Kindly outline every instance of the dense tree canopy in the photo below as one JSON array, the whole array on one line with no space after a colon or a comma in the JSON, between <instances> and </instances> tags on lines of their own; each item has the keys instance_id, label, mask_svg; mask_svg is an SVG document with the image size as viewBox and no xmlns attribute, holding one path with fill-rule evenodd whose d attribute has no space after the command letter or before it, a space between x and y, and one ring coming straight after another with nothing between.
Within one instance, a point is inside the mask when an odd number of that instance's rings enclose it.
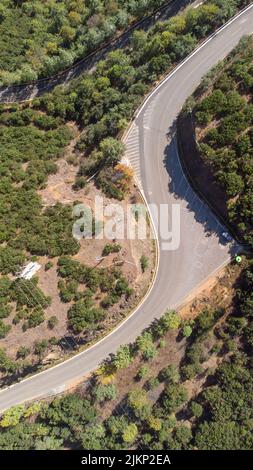
<instances>
[{"instance_id":1,"label":"dense tree canopy","mask_svg":"<svg viewBox=\"0 0 253 470\"><path fill-rule=\"evenodd\" d=\"M161 0L144 0L140 1L132 0L89 0L85 1L79 0L68 1L46 0L42 3L38 0L18 2L14 0L2 0L0 8L0 83L6 84L22 82L28 82L42 76L49 76L70 66L76 60L86 55L127 27L132 22L151 12L165 2Z\"/></svg>"}]
</instances>

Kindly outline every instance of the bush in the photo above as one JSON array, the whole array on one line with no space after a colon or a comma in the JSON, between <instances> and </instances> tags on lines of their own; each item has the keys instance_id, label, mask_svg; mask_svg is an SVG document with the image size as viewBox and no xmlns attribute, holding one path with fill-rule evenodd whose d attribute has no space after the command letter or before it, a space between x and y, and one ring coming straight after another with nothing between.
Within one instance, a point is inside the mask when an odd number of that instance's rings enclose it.
<instances>
[{"instance_id":1,"label":"bush","mask_svg":"<svg viewBox=\"0 0 253 470\"><path fill-rule=\"evenodd\" d=\"M115 400L117 395L117 389L115 385L113 384L108 384L106 385L97 385L92 391L92 393L96 401L100 403L105 401L108 400Z\"/></svg>"},{"instance_id":2,"label":"bush","mask_svg":"<svg viewBox=\"0 0 253 470\"><path fill-rule=\"evenodd\" d=\"M128 444L130 444L134 442L138 434L138 430L137 426L133 423L127 425L123 432L122 438L123 436L123 441L127 443Z\"/></svg>"},{"instance_id":3,"label":"bush","mask_svg":"<svg viewBox=\"0 0 253 470\"><path fill-rule=\"evenodd\" d=\"M5 324L1 319L0 322L0 339L6 338L5 337L9 332L11 329L11 325L9 325Z\"/></svg>"},{"instance_id":4,"label":"bush","mask_svg":"<svg viewBox=\"0 0 253 470\"><path fill-rule=\"evenodd\" d=\"M140 260L141 267L143 274L149 265L149 261L147 257L143 255L142 255L140 259Z\"/></svg>"},{"instance_id":5,"label":"bush","mask_svg":"<svg viewBox=\"0 0 253 470\"><path fill-rule=\"evenodd\" d=\"M192 401L190 406L190 410L192 414L194 417L199 418L201 417L203 413L203 409L202 405L194 401Z\"/></svg>"},{"instance_id":6,"label":"bush","mask_svg":"<svg viewBox=\"0 0 253 470\"><path fill-rule=\"evenodd\" d=\"M151 377L147 382L146 384L148 389L149 390L153 390L158 387L160 383L159 382L158 378L154 377Z\"/></svg>"},{"instance_id":7,"label":"bush","mask_svg":"<svg viewBox=\"0 0 253 470\"><path fill-rule=\"evenodd\" d=\"M139 370L137 375L139 379L142 379L147 377L149 373L149 371L148 367L144 366L141 366Z\"/></svg>"},{"instance_id":8,"label":"bush","mask_svg":"<svg viewBox=\"0 0 253 470\"><path fill-rule=\"evenodd\" d=\"M45 338L44 340L38 341L35 342L34 347L34 353L39 356L43 355L43 353L47 350L48 346L48 342Z\"/></svg>"},{"instance_id":9,"label":"bush","mask_svg":"<svg viewBox=\"0 0 253 470\"><path fill-rule=\"evenodd\" d=\"M47 262L45 265L45 271L46 271L50 270L53 266L53 263L51 262Z\"/></svg>"},{"instance_id":10,"label":"bush","mask_svg":"<svg viewBox=\"0 0 253 470\"><path fill-rule=\"evenodd\" d=\"M104 318L105 314L103 310L96 307L90 307L85 300L79 300L69 309L68 314L68 328L72 330L76 334L80 333L86 329L87 330L95 329L97 324Z\"/></svg>"},{"instance_id":11,"label":"bush","mask_svg":"<svg viewBox=\"0 0 253 470\"><path fill-rule=\"evenodd\" d=\"M22 346L18 349L17 354L17 358L24 359L30 354L30 349L28 347Z\"/></svg>"},{"instance_id":12,"label":"bush","mask_svg":"<svg viewBox=\"0 0 253 470\"><path fill-rule=\"evenodd\" d=\"M48 325L49 329L53 329L58 323L58 318L54 315L52 316L48 319Z\"/></svg>"},{"instance_id":13,"label":"bush","mask_svg":"<svg viewBox=\"0 0 253 470\"><path fill-rule=\"evenodd\" d=\"M121 245L114 243L116 244L106 244L103 249L102 254L102 256L106 256L112 253L118 253L121 249Z\"/></svg>"},{"instance_id":14,"label":"bush","mask_svg":"<svg viewBox=\"0 0 253 470\"><path fill-rule=\"evenodd\" d=\"M0 348L0 371L8 374L14 372L17 366L7 355L5 351L5 350Z\"/></svg>"}]
</instances>

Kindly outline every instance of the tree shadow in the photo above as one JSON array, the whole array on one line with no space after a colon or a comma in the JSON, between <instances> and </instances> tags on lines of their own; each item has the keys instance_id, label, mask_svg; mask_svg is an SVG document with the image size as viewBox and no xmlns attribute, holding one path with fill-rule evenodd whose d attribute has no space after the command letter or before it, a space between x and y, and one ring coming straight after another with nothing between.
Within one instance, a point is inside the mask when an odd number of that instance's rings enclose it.
<instances>
[{"instance_id":1,"label":"tree shadow","mask_svg":"<svg viewBox=\"0 0 253 470\"><path fill-rule=\"evenodd\" d=\"M219 238L219 243L223 246L228 246L230 255L234 257L238 250L238 246L234 240L230 242L226 240L223 234L225 231L227 234L227 229L220 220L218 215L214 213L214 212L196 191L193 187L189 178L183 168L179 153L177 141L176 128L176 121L174 121L167 134L168 144L165 149L163 162L169 177L168 192L172 194L176 200L184 200L188 211L193 213L195 221L203 226L206 236L209 237L214 234Z\"/></svg>"},{"instance_id":2,"label":"tree shadow","mask_svg":"<svg viewBox=\"0 0 253 470\"><path fill-rule=\"evenodd\" d=\"M83 338L77 338L71 335L66 335L62 337L61 337L58 342L58 346L65 352L72 352L78 349L78 346L85 344L85 341L83 341Z\"/></svg>"}]
</instances>

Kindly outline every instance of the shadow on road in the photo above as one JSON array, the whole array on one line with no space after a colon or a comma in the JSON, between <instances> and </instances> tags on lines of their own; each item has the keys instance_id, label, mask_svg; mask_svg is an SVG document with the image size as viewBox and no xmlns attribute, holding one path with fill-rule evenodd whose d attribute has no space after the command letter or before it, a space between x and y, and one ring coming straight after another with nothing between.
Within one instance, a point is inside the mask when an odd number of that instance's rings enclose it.
<instances>
[{"instance_id":1,"label":"shadow on road","mask_svg":"<svg viewBox=\"0 0 253 470\"><path fill-rule=\"evenodd\" d=\"M188 211L192 212L197 223L201 224L208 238L214 234L218 237L220 245L227 246L229 243L222 234L223 232L227 232L227 229L218 218L203 199L198 195L192 187L182 167L179 155L176 134L176 125L174 122L173 125L169 130L167 135L168 139L168 144L165 149L164 154L164 165L167 171L169 178L169 182L168 187L169 193L173 194L175 199L184 200ZM234 256L238 250L238 246L235 242L230 244L229 249L230 256Z\"/></svg>"}]
</instances>

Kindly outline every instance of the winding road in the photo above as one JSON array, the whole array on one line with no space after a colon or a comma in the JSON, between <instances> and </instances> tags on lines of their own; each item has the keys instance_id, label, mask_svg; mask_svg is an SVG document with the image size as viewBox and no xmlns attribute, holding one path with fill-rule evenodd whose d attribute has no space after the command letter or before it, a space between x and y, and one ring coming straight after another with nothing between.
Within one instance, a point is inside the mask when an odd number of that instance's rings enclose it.
<instances>
[{"instance_id":1,"label":"winding road","mask_svg":"<svg viewBox=\"0 0 253 470\"><path fill-rule=\"evenodd\" d=\"M173 251L164 250L163 241L158 233L159 255L159 262L156 279L150 293L139 308L112 333L96 344L85 351L54 367L11 386L0 392L0 412L19 403L56 394L68 388L70 384L75 382L96 368L102 360L118 349L120 345L132 342L155 318L159 318L167 308L174 308L182 304L195 289L222 266L226 264L237 248L235 244L225 244L220 234L225 230L203 201L201 201L191 188L182 170L179 160L176 139L173 131L176 118L186 99L198 85L201 79L217 62L225 57L235 46L243 35L253 33L253 4L247 10L234 19L199 48L168 76L164 82L152 93L139 112L126 138L127 151L125 156L134 167L148 204L168 204L170 216L172 204L180 204L181 238L179 248Z\"/></svg>"}]
</instances>

